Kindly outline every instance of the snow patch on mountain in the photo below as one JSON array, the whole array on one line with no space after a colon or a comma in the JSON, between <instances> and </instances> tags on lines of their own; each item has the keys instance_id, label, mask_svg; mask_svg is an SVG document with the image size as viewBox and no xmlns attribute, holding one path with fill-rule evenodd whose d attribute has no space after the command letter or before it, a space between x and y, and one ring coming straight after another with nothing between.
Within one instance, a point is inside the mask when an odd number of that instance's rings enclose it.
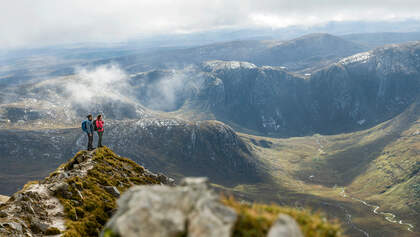
<instances>
[{"instance_id":1,"label":"snow patch on mountain","mask_svg":"<svg viewBox=\"0 0 420 237\"><path fill-rule=\"evenodd\" d=\"M237 69L241 68L248 69L253 69L258 67L254 64L248 62L230 61L212 60L213 61L208 61L204 63L203 64L204 68L211 69L211 71L225 70L228 69Z\"/></svg>"},{"instance_id":2,"label":"snow patch on mountain","mask_svg":"<svg viewBox=\"0 0 420 237\"><path fill-rule=\"evenodd\" d=\"M366 63L371 57L372 56L371 52L362 52L364 53L359 53L349 57L343 59L338 62L343 65L347 65L355 63Z\"/></svg>"}]
</instances>

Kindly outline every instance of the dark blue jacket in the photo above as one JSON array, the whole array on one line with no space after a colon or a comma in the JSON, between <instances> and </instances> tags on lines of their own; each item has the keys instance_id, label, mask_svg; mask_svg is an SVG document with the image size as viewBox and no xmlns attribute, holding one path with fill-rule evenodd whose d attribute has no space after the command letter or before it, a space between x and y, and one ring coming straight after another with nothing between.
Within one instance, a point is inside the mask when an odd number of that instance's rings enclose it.
<instances>
[{"instance_id":1,"label":"dark blue jacket","mask_svg":"<svg viewBox=\"0 0 420 237\"><path fill-rule=\"evenodd\" d=\"M86 133L91 134L93 134L94 130L93 125L93 121L89 120L85 120L86 122L86 129L87 127Z\"/></svg>"}]
</instances>

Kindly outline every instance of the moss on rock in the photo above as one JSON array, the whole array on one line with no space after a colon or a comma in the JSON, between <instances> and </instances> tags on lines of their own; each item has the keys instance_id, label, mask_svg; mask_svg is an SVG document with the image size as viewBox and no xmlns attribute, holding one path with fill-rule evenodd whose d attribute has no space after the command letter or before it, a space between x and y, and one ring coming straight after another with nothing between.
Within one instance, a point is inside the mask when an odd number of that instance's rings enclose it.
<instances>
[{"instance_id":1,"label":"moss on rock","mask_svg":"<svg viewBox=\"0 0 420 237\"><path fill-rule=\"evenodd\" d=\"M56 196L63 205L66 218L66 231L62 236L67 237L92 236L98 236L106 222L111 216L116 208L116 197L106 191L105 186L113 186L117 188L119 192L123 192L133 185L158 184L161 182L146 174L145 169L133 161L129 159L118 156L109 149L105 147L98 149L92 153L85 151L80 152L68 162L61 167L65 170L71 170L88 156L91 156L92 168L88 170L85 177L76 176L70 177L65 180L69 185L68 192L69 196L62 193L57 193Z\"/></svg>"},{"instance_id":2,"label":"moss on rock","mask_svg":"<svg viewBox=\"0 0 420 237\"><path fill-rule=\"evenodd\" d=\"M54 227L51 227L47 229L45 233L45 235L57 235L61 233L61 232L58 228Z\"/></svg>"},{"instance_id":3,"label":"moss on rock","mask_svg":"<svg viewBox=\"0 0 420 237\"><path fill-rule=\"evenodd\" d=\"M342 236L340 225L335 221L329 221L320 213L313 213L307 209L301 210L289 207L283 207L274 205L238 203L233 197L227 198L223 197L222 202L226 205L231 207L238 213L238 219L234 228L233 237L263 237L267 236L268 232L280 213L287 214L296 220L300 227L304 236L311 237L337 237Z\"/></svg>"}]
</instances>

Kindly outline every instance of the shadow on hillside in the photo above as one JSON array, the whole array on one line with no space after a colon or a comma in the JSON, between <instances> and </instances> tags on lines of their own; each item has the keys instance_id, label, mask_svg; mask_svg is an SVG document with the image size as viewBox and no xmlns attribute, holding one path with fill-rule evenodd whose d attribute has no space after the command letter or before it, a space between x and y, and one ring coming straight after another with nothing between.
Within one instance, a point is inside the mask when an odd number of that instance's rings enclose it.
<instances>
[{"instance_id":1,"label":"shadow on hillside","mask_svg":"<svg viewBox=\"0 0 420 237\"><path fill-rule=\"evenodd\" d=\"M380 156L385 147L399 138L399 134L395 133L396 134L387 135L372 142L365 145L353 147L342 152L337 153L326 158L327 162L326 167L327 169L331 169L335 171L339 174L340 180L334 180L335 184L342 186L346 186L350 184L355 178L364 173L365 173L368 168L370 163L378 157Z\"/></svg>"}]
</instances>

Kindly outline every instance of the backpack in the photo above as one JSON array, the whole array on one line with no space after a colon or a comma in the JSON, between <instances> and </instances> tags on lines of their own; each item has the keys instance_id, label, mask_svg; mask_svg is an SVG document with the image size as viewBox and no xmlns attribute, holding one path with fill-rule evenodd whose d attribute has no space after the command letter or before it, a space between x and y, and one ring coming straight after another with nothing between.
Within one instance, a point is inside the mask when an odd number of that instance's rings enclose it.
<instances>
[{"instance_id":1,"label":"backpack","mask_svg":"<svg viewBox=\"0 0 420 237\"><path fill-rule=\"evenodd\" d=\"M88 121L84 120L81 125L82 130L85 132L87 132L88 131L87 126L87 122Z\"/></svg>"},{"instance_id":2,"label":"backpack","mask_svg":"<svg viewBox=\"0 0 420 237\"><path fill-rule=\"evenodd\" d=\"M97 120L94 120L93 123L93 127L94 131L97 131L98 130L97 123L96 124Z\"/></svg>"}]
</instances>

